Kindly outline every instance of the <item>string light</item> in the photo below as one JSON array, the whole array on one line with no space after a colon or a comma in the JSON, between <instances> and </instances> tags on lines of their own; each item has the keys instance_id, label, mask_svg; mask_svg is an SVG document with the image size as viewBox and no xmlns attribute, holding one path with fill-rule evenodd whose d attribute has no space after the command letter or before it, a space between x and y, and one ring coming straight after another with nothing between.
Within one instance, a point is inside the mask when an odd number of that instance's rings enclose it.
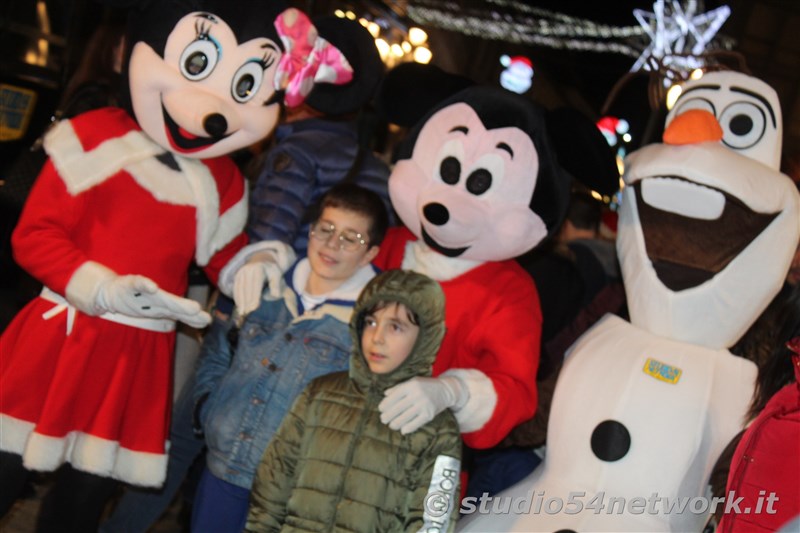
<instances>
[{"instance_id":1,"label":"string light","mask_svg":"<svg viewBox=\"0 0 800 533\"><path fill-rule=\"evenodd\" d=\"M582 51L615 53L639 59L649 45L647 28L642 24L621 27L605 24L528 5L524 2L513 0L487 0L488 8L465 7L445 0L418 0L407 5L407 15L417 24L439 28L491 40L500 40L514 43ZM689 0L689 5L684 10L677 1L672 9L677 13L680 8L680 18L674 22L684 24L686 31L684 47L691 46L694 50L699 42L691 28L700 28L702 24L709 23L709 27L700 32L700 40L708 43L713 35L710 30L722 24L711 13L695 15L695 0ZM731 49L733 43L730 39L720 38L720 46Z\"/></svg>"},{"instance_id":2,"label":"string light","mask_svg":"<svg viewBox=\"0 0 800 533\"><path fill-rule=\"evenodd\" d=\"M424 64L428 64L432 58L432 54L430 50L423 46L421 46L414 49L413 56L414 61L418 63Z\"/></svg>"},{"instance_id":3,"label":"string light","mask_svg":"<svg viewBox=\"0 0 800 533\"><path fill-rule=\"evenodd\" d=\"M415 46L419 46L426 42L428 37L426 32L420 28L416 27L410 27L408 33L410 43Z\"/></svg>"},{"instance_id":4,"label":"string light","mask_svg":"<svg viewBox=\"0 0 800 533\"><path fill-rule=\"evenodd\" d=\"M654 58L665 67L687 74L704 65L701 56L721 26L730 14L730 8L726 5L705 13L697 13L697 0L689 0L684 7L678 1L673 0L668 4L663 0L655 0L652 13L639 9L633 9L634 16L648 36L650 41L630 70L634 72L641 70L652 70L653 63L649 59ZM665 75L663 82L666 88L671 85L671 79Z\"/></svg>"},{"instance_id":5,"label":"string light","mask_svg":"<svg viewBox=\"0 0 800 533\"><path fill-rule=\"evenodd\" d=\"M373 20L373 16L368 14L359 18L353 11L343 11L338 9L333 12L336 17L356 20L369 31L370 35L375 39L375 44L384 63L389 69L401 62L412 60L421 63L429 63L432 58L432 53L426 43L428 38L427 32L418 27L410 27L406 32L406 27L380 17Z\"/></svg>"}]
</instances>

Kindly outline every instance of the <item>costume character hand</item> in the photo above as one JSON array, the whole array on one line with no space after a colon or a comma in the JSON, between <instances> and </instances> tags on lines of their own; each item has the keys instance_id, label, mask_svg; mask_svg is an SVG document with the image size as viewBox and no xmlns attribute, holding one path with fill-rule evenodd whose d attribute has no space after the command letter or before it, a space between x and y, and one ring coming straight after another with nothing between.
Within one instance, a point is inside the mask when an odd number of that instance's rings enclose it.
<instances>
[{"instance_id":1,"label":"costume character hand","mask_svg":"<svg viewBox=\"0 0 800 533\"><path fill-rule=\"evenodd\" d=\"M451 376L443 376L438 378L422 377L416 377L390 388L385 391L385 397L378 406L381 416L381 422L388 425L392 430L399 430L403 435L411 433L432 420L439 413L448 407L461 408L469 398L468 390L458 378Z\"/></svg>"},{"instance_id":2,"label":"costume character hand","mask_svg":"<svg viewBox=\"0 0 800 533\"><path fill-rule=\"evenodd\" d=\"M210 315L203 310L199 303L193 300L176 296L159 288L154 281L146 277L138 275L124 275L112 278L102 283L98 289L94 304L100 313L104 312L117 313L134 317L157 318L165 318L180 321L196 328L206 327L211 321Z\"/></svg>"},{"instance_id":3,"label":"costume character hand","mask_svg":"<svg viewBox=\"0 0 800 533\"><path fill-rule=\"evenodd\" d=\"M265 251L254 254L236 273L234 277L233 296L239 316L243 317L258 308L261 298L263 288L266 282L269 288L270 295L275 298L280 297L280 285L282 272L272 252Z\"/></svg>"}]
</instances>

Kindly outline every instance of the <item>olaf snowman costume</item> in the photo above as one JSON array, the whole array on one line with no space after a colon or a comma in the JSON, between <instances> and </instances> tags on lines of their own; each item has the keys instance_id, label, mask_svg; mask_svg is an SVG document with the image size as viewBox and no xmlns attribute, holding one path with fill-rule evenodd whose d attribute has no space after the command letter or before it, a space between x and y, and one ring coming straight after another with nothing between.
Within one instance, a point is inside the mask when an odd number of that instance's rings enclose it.
<instances>
[{"instance_id":1,"label":"olaf snowman costume","mask_svg":"<svg viewBox=\"0 0 800 533\"><path fill-rule=\"evenodd\" d=\"M727 351L755 320L782 285L800 234L800 199L792 181L778 171L782 126L777 93L761 81L739 73L718 72L689 83L667 118L663 144L649 145L630 155L627 164L617 244L632 323L608 315L572 346L558 381L552 405L545 461L527 478L497 496L512 498L511 512L474 516L461 523L460 531L701 531L708 517L707 485L711 469L725 445L741 430L757 370L751 362L734 356ZM668 505L685 501L683 513Z\"/></svg>"}]
</instances>

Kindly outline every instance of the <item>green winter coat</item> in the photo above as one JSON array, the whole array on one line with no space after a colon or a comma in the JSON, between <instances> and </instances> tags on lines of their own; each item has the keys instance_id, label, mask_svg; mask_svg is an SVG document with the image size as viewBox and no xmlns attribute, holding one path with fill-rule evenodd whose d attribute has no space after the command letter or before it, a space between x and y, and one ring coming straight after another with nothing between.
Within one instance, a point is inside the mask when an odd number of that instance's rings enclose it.
<instances>
[{"instance_id":1,"label":"green winter coat","mask_svg":"<svg viewBox=\"0 0 800 533\"><path fill-rule=\"evenodd\" d=\"M298 398L270 443L259 466L252 492L246 531L334 531L351 532L452 531L459 511L458 489L461 449L461 440L456 420L448 409L420 429L408 435L392 430L380 421L378 406L387 388L416 376L430 376L432 365L444 334L444 296L438 284L429 278L409 271L393 270L377 276L364 289L357 302L350 325L355 347L351 356L349 373L341 372L314 379ZM362 353L360 338L365 311L381 301L399 301L418 314L420 331L411 355L393 372L381 375L371 373Z\"/></svg>"}]
</instances>

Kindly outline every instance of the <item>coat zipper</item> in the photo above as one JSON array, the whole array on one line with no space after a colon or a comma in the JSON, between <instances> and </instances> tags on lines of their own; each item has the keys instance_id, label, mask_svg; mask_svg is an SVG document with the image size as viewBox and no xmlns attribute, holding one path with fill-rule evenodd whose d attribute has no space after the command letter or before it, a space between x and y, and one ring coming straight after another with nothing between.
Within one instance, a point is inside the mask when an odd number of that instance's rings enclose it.
<instances>
[{"instance_id":1,"label":"coat zipper","mask_svg":"<svg viewBox=\"0 0 800 533\"><path fill-rule=\"evenodd\" d=\"M344 466L344 472L348 472L351 466L355 451L355 444L360 441L360 437L362 433L368 416L370 411L367 407L373 400L374 390L371 386L361 409L361 415L354 431L352 434L349 448ZM325 531L332 531L335 522L338 516L338 508L343 497L344 487L346 480L343 476L336 499L335 512L332 518L332 522L328 523Z\"/></svg>"}]
</instances>

